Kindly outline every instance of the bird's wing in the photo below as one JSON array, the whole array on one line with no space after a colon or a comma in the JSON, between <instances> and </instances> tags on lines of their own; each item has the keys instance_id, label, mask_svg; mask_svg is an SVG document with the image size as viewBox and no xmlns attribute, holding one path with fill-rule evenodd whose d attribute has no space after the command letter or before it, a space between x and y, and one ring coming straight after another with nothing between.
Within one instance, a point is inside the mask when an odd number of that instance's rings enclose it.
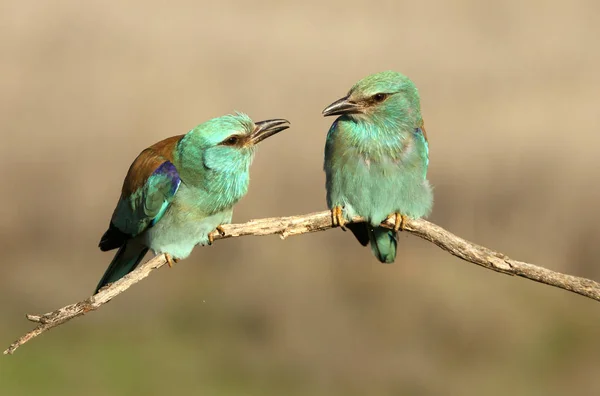
<instances>
[{"instance_id":1,"label":"bird's wing","mask_svg":"<svg viewBox=\"0 0 600 396\"><path fill-rule=\"evenodd\" d=\"M423 136L426 143L428 143L428 139L424 124L424 120L421 120L421 124L420 125L417 129L419 129Z\"/></svg>"},{"instance_id":2,"label":"bird's wing","mask_svg":"<svg viewBox=\"0 0 600 396\"><path fill-rule=\"evenodd\" d=\"M349 223L345 226L351 230L353 234L362 246L367 246L370 240L369 237L369 230L370 224L366 223Z\"/></svg>"},{"instance_id":3,"label":"bird's wing","mask_svg":"<svg viewBox=\"0 0 600 396\"><path fill-rule=\"evenodd\" d=\"M100 241L100 248L104 251L120 247L129 239L138 235L158 222L167 210L175 195L181 182L179 174L175 166L172 162L172 151L180 137L174 137L161 142L143 151L132 164L124 181L121 197L113 214L109 228Z\"/></svg>"},{"instance_id":4,"label":"bird's wing","mask_svg":"<svg viewBox=\"0 0 600 396\"><path fill-rule=\"evenodd\" d=\"M422 122L420 127L415 129L415 136L418 142L420 142L423 146L423 150L421 151L421 155L424 162L424 169L423 178L426 178L429 162L429 145L427 136L426 131L424 126L424 122Z\"/></svg>"}]
</instances>

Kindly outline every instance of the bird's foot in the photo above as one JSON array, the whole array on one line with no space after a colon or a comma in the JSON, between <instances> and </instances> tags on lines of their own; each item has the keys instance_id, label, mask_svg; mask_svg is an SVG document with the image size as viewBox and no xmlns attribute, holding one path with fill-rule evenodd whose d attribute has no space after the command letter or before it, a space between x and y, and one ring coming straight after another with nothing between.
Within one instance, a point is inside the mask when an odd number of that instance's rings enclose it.
<instances>
[{"instance_id":1,"label":"bird's foot","mask_svg":"<svg viewBox=\"0 0 600 396\"><path fill-rule=\"evenodd\" d=\"M166 261L170 269L171 268L180 260L175 258L174 258L168 253L164 253Z\"/></svg>"},{"instance_id":2,"label":"bird's foot","mask_svg":"<svg viewBox=\"0 0 600 396\"><path fill-rule=\"evenodd\" d=\"M344 231L346 231L345 225L346 221L343 214L343 209L340 205L333 207L331 211L332 215L332 222L334 227L338 226Z\"/></svg>"},{"instance_id":3,"label":"bird's foot","mask_svg":"<svg viewBox=\"0 0 600 396\"><path fill-rule=\"evenodd\" d=\"M221 225L220 225L216 227L216 231L222 236L225 236L225 231L222 227ZM214 236L211 231L208 236L208 245L212 245L214 241Z\"/></svg>"},{"instance_id":4,"label":"bird's foot","mask_svg":"<svg viewBox=\"0 0 600 396\"><path fill-rule=\"evenodd\" d=\"M386 218L386 222L388 220L393 220L394 222L394 226L393 230L396 232L400 231L404 231L407 220L407 216L404 215L400 213L397 212L390 215Z\"/></svg>"}]
</instances>

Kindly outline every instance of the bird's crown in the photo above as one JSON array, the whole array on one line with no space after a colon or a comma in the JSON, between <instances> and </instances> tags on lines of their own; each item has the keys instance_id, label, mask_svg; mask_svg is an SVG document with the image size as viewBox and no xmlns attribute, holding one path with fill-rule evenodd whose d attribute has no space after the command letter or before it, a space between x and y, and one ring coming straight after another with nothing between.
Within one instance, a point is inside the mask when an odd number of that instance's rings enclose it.
<instances>
[{"instance_id":1,"label":"bird's crown","mask_svg":"<svg viewBox=\"0 0 600 396\"><path fill-rule=\"evenodd\" d=\"M357 82L350 90L348 94L351 97L358 97L362 98L371 97L378 94L391 94L403 92L409 95L418 95L414 83L407 77L399 72L391 71L385 71L379 73L373 74L366 77Z\"/></svg>"}]
</instances>

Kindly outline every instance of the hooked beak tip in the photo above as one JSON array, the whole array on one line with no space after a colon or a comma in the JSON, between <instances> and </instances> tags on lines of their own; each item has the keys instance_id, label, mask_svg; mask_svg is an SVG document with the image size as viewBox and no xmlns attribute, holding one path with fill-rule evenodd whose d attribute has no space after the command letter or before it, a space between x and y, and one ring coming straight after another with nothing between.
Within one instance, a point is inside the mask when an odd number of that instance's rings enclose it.
<instances>
[{"instance_id":1,"label":"hooked beak tip","mask_svg":"<svg viewBox=\"0 0 600 396\"><path fill-rule=\"evenodd\" d=\"M329 116L351 114L355 114L363 112L360 105L355 102L350 100L347 96L334 102L328 106L322 111L322 115L326 117Z\"/></svg>"},{"instance_id":2,"label":"hooked beak tip","mask_svg":"<svg viewBox=\"0 0 600 396\"><path fill-rule=\"evenodd\" d=\"M280 132L290 127L290 121L283 119L271 119L255 123L255 128L252 134L252 143L256 144L263 140Z\"/></svg>"}]
</instances>

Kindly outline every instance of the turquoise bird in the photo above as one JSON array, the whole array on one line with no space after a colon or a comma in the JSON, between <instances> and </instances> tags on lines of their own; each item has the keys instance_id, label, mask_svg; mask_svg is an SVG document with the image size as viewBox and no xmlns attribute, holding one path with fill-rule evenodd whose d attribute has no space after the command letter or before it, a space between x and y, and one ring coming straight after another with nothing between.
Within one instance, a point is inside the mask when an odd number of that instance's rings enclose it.
<instances>
[{"instance_id":1,"label":"turquoise bird","mask_svg":"<svg viewBox=\"0 0 600 396\"><path fill-rule=\"evenodd\" d=\"M161 141L142 151L130 167L124 182L120 198L115 209L108 229L101 239L99 246L102 251L118 250L95 291L133 271L150 248L155 254L165 254L170 266L178 260L189 256L194 246L212 244L211 234L215 229L222 232L220 226L231 222L233 206L247 193L249 182L249 169L253 159L256 145L263 140L289 127L289 122L280 118L255 123L245 114L237 113L210 120L196 127L184 135L174 136Z\"/></svg>"},{"instance_id":2,"label":"turquoise bird","mask_svg":"<svg viewBox=\"0 0 600 396\"><path fill-rule=\"evenodd\" d=\"M426 177L429 161L428 143L420 108L420 99L417 89L411 80L398 72L386 71L368 76L354 85L346 96L329 105L323 112L324 116L338 116L329 130L326 141L324 169L326 173L327 203L332 212L333 222L344 229L345 222L355 216L365 217L368 223L351 223L347 225L363 246L370 243L373 254L383 263L391 263L395 260L397 247L397 231L402 229L407 216L411 218L420 218L430 213L433 203L432 189ZM393 218L395 226L392 230L378 226L388 218Z\"/></svg>"}]
</instances>

